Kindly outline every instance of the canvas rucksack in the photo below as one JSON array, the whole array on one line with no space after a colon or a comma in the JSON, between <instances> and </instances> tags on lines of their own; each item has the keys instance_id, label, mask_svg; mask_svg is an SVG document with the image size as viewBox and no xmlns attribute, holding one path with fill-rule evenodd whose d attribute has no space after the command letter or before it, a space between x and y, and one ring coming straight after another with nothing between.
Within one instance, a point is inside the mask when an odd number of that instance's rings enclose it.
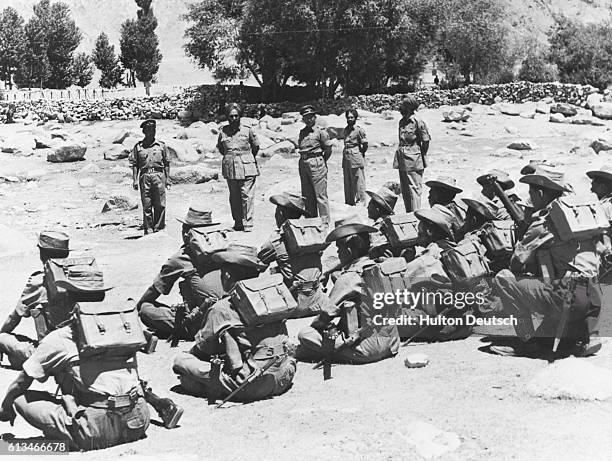
<instances>
[{"instance_id":1,"label":"canvas rucksack","mask_svg":"<svg viewBox=\"0 0 612 461\"><path fill-rule=\"evenodd\" d=\"M600 202L596 201L581 200L575 197L562 197L552 202L549 217L559 237L563 241L576 240L584 240L594 237L603 233L608 229L610 225L605 212Z\"/></svg>"},{"instance_id":2,"label":"canvas rucksack","mask_svg":"<svg viewBox=\"0 0 612 461\"><path fill-rule=\"evenodd\" d=\"M78 278L81 273L90 274L97 274L101 278L102 274L94 257L87 255L57 259L49 259L44 266L44 275L45 285L48 291L49 302L55 304L68 304L68 291L65 285L69 278ZM105 299L105 290L90 290L88 291L70 291L70 302L99 302Z\"/></svg>"},{"instance_id":3,"label":"canvas rucksack","mask_svg":"<svg viewBox=\"0 0 612 461\"><path fill-rule=\"evenodd\" d=\"M466 282L479 277L483 277L489 274L490 270L485 254L485 250L484 246L474 239L464 239L455 246L442 252L441 257L441 262L446 272L452 281L458 283Z\"/></svg>"},{"instance_id":4,"label":"canvas rucksack","mask_svg":"<svg viewBox=\"0 0 612 461\"><path fill-rule=\"evenodd\" d=\"M403 213L405 214L390 215L385 218L382 225L381 230L387 237L391 247L401 249L414 246L421 241L421 237L419 234L419 220L414 213Z\"/></svg>"},{"instance_id":5,"label":"canvas rucksack","mask_svg":"<svg viewBox=\"0 0 612 461\"><path fill-rule=\"evenodd\" d=\"M188 247L197 265L204 266L210 263L210 256L217 252L225 250L228 246L228 241L225 229L213 228L204 228L193 228L189 230L188 237Z\"/></svg>"},{"instance_id":6,"label":"canvas rucksack","mask_svg":"<svg viewBox=\"0 0 612 461\"><path fill-rule=\"evenodd\" d=\"M325 241L327 231L321 217L312 218L292 219L285 221L282 227L282 234L287 250L290 255L297 255L322 252L330 244Z\"/></svg>"},{"instance_id":7,"label":"canvas rucksack","mask_svg":"<svg viewBox=\"0 0 612 461\"><path fill-rule=\"evenodd\" d=\"M232 304L243 320L246 326L255 326L288 319L297 307L297 303L285 284L281 274L271 274L252 279L244 280L237 283L231 293Z\"/></svg>"},{"instance_id":8,"label":"canvas rucksack","mask_svg":"<svg viewBox=\"0 0 612 461\"><path fill-rule=\"evenodd\" d=\"M489 256L493 258L505 256L512 253L516 244L516 227L514 222L510 220L498 220L486 223L483 227L480 233L481 240L487 250Z\"/></svg>"}]
</instances>

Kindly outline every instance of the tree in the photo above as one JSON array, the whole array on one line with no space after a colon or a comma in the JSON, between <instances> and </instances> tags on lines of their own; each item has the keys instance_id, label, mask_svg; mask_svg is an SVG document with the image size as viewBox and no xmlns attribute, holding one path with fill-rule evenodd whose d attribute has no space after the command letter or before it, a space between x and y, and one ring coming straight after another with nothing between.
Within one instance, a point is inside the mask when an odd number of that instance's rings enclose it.
<instances>
[{"instance_id":1,"label":"tree","mask_svg":"<svg viewBox=\"0 0 612 461\"><path fill-rule=\"evenodd\" d=\"M0 78L5 81L6 85L12 89L12 78L18 67L26 45L24 26L24 21L14 8L6 7L0 14Z\"/></svg>"},{"instance_id":2,"label":"tree","mask_svg":"<svg viewBox=\"0 0 612 461\"><path fill-rule=\"evenodd\" d=\"M15 77L15 83L21 87L38 87L43 88L45 82L51 73L50 67L51 67L47 53L48 45L47 13L49 8L49 0L44 0L34 6L34 15L29 19L24 28L26 42Z\"/></svg>"},{"instance_id":3,"label":"tree","mask_svg":"<svg viewBox=\"0 0 612 461\"><path fill-rule=\"evenodd\" d=\"M128 82L135 86L135 78L144 83L148 96L150 84L158 72L162 57L158 47L159 43L156 33L157 23L151 6L152 0L135 0L139 8L136 20L127 20L122 24L120 44L121 52L121 61L123 65L129 72Z\"/></svg>"},{"instance_id":4,"label":"tree","mask_svg":"<svg viewBox=\"0 0 612 461\"><path fill-rule=\"evenodd\" d=\"M73 59L71 73L74 78L73 83L80 87L84 87L88 85L91 81L93 77L94 70L92 66L92 59L85 53L77 53Z\"/></svg>"},{"instance_id":5,"label":"tree","mask_svg":"<svg viewBox=\"0 0 612 461\"><path fill-rule=\"evenodd\" d=\"M114 51L114 46L109 43L108 37L105 33L101 33L97 38L92 56L92 59L95 65L102 73L99 83L104 88L114 88L122 82L123 69L121 67Z\"/></svg>"}]
</instances>

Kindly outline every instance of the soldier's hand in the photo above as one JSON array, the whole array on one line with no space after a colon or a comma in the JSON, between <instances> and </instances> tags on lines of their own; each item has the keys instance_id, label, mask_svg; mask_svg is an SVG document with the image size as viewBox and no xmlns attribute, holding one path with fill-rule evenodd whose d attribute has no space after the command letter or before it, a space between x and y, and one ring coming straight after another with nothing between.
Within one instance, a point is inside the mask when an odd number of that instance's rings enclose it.
<instances>
[{"instance_id":1,"label":"soldier's hand","mask_svg":"<svg viewBox=\"0 0 612 461\"><path fill-rule=\"evenodd\" d=\"M9 422L13 427L16 416L16 415L15 411L12 406L7 408L2 408L0 411L0 421L5 422Z\"/></svg>"},{"instance_id":2,"label":"soldier's hand","mask_svg":"<svg viewBox=\"0 0 612 461\"><path fill-rule=\"evenodd\" d=\"M138 183L136 182L133 183L133 188L134 190L138 190L139 188Z\"/></svg>"}]
</instances>

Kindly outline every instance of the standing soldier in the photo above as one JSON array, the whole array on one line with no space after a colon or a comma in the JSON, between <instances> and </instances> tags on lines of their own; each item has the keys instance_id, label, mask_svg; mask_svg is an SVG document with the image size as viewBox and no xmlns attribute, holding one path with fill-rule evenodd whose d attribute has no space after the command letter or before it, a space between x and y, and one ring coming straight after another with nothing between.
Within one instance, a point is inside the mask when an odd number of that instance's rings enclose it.
<instances>
[{"instance_id":1,"label":"standing soldier","mask_svg":"<svg viewBox=\"0 0 612 461\"><path fill-rule=\"evenodd\" d=\"M259 150L259 142L257 136L251 128L241 125L240 120L242 114L240 106L235 103L228 107L227 116L229 123L220 130L217 147L223 156L222 163L222 175L227 181L229 190L231 211L234 222L234 230L239 231L251 232L253 227L255 181L259 173L256 157Z\"/></svg>"},{"instance_id":2,"label":"standing soldier","mask_svg":"<svg viewBox=\"0 0 612 461\"><path fill-rule=\"evenodd\" d=\"M347 125L344 131L344 144L343 159L342 163L344 176L344 183L345 203L349 205L365 205L365 153L368 148L368 143L366 134L362 127L356 125L358 114L357 110L350 108L345 113Z\"/></svg>"},{"instance_id":3,"label":"standing soldier","mask_svg":"<svg viewBox=\"0 0 612 461\"><path fill-rule=\"evenodd\" d=\"M612 222L612 168L605 166L599 170L589 171L585 174L592 180L591 191L595 194L605 210L608 220Z\"/></svg>"},{"instance_id":4,"label":"standing soldier","mask_svg":"<svg viewBox=\"0 0 612 461\"><path fill-rule=\"evenodd\" d=\"M166 189L170 187L169 175L170 171L169 157L166 145L162 142L155 139L156 131L156 120L146 120L140 126L145 136L143 140L136 144L129 157L129 161L133 171L133 188L140 191L143 209L143 227L145 235L151 232L156 232L165 228Z\"/></svg>"},{"instance_id":5,"label":"standing soldier","mask_svg":"<svg viewBox=\"0 0 612 461\"><path fill-rule=\"evenodd\" d=\"M325 225L329 225L329 204L327 192L327 161L331 155L332 145L326 131L316 126L316 112L313 106L307 105L300 110L305 126L299 133L299 144L298 149L300 154L299 171L301 186L301 194L305 199L305 205L308 215L313 217L320 216Z\"/></svg>"},{"instance_id":6,"label":"standing soldier","mask_svg":"<svg viewBox=\"0 0 612 461\"><path fill-rule=\"evenodd\" d=\"M395 155L393 168L399 170L399 176L406 212L411 212L421 208L422 177L426 165L425 156L429 150L430 136L426 124L414 114L419 106L414 96L408 96L401 102L400 111L403 116L399 123L399 145Z\"/></svg>"}]
</instances>

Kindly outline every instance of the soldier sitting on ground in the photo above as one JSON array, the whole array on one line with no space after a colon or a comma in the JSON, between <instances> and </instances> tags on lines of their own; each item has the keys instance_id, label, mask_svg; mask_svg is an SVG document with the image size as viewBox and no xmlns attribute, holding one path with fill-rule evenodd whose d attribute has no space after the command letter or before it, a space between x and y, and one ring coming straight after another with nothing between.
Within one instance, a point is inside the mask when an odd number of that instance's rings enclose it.
<instances>
[{"instance_id":1,"label":"soldier sitting on ground","mask_svg":"<svg viewBox=\"0 0 612 461\"><path fill-rule=\"evenodd\" d=\"M208 397L212 401L225 398L257 370L269 365L271 360L276 360L259 378L245 386L242 390L233 396L232 401L254 401L282 394L291 387L296 368L296 362L289 354L291 350L285 322L279 321L255 327L246 326L234 306L231 297L227 295L209 309L204 326L196 336L196 342L190 351L178 354L174 362L173 370L178 374L183 389L192 395ZM231 244L227 250L215 253L212 257L221 268L223 287L228 294L239 281L255 278L265 267L257 257L255 248Z\"/></svg>"},{"instance_id":2,"label":"soldier sitting on ground","mask_svg":"<svg viewBox=\"0 0 612 461\"><path fill-rule=\"evenodd\" d=\"M462 229L464 224L466 212L466 208L463 203L455 199L456 195L462 192L462 189L456 187L456 180L451 177L445 177L441 176L434 180L427 181L425 184L430 188L428 199L430 206L439 205L445 206L453 213L455 217L453 225L453 231L457 242L463 238Z\"/></svg>"}]
</instances>

